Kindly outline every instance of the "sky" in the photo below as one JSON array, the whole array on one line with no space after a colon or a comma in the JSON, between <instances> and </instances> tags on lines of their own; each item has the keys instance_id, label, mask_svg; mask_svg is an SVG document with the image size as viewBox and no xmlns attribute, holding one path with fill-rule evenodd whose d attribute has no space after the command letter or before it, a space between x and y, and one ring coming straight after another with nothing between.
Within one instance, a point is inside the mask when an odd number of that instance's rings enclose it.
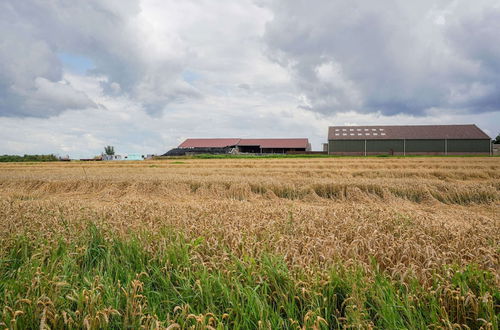
<instances>
[{"instance_id":1,"label":"sky","mask_svg":"<svg viewBox=\"0 0 500 330\"><path fill-rule=\"evenodd\" d=\"M316 151L327 138L327 127L333 125L476 124L492 137L500 133L500 2L496 0L430 0L410 1L388 0L374 1L344 0L1 0L0 5L0 154L55 154L74 158L91 157L104 151L104 146L113 145L117 153L163 154L189 137L308 137Z\"/></svg>"}]
</instances>

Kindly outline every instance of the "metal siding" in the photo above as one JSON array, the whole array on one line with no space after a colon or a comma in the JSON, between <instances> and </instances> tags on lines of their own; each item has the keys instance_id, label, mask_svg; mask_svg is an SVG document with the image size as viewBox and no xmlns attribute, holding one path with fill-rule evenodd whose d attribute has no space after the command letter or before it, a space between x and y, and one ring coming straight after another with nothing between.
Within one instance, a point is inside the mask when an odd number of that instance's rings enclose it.
<instances>
[{"instance_id":1,"label":"metal siding","mask_svg":"<svg viewBox=\"0 0 500 330\"><path fill-rule=\"evenodd\" d=\"M329 152L364 152L364 140L330 140L329 143Z\"/></svg>"},{"instance_id":2,"label":"metal siding","mask_svg":"<svg viewBox=\"0 0 500 330\"><path fill-rule=\"evenodd\" d=\"M404 145L403 140L367 140L367 152L391 152L391 148L393 152L403 152L404 150Z\"/></svg>"},{"instance_id":3,"label":"metal siding","mask_svg":"<svg viewBox=\"0 0 500 330\"><path fill-rule=\"evenodd\" d=\"M462 139L458 140L452 139L454 140L447 140L448 144L448 152L479 152L490 153L490 140L474 140Z\"/></svg>"},{"instance_id":4,"label":"metal siding","mask_svg":"<svg viewBox=\"0 0 500 330\"><path fill-rule=\"evenodd\" d=\"M406 153L417 152L445 152L445 139L430 139L428 140L420 139L410 140L406 140Z\"/></svg>"}]
</instances>

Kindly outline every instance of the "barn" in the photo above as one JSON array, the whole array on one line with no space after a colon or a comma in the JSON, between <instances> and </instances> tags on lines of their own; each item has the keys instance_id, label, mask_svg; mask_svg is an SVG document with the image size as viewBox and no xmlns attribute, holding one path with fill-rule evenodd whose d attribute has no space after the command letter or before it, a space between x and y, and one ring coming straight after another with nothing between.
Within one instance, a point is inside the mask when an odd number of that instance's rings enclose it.
<instances>
[{"instance_id":1,"label":"barn","mask_svg":"<svg viewBox=\"0 0 500 330\"><path fill-rule=\"evenodd\" d=\"M213 149L215 150L231 148L237 152L244 153L281 153L306 151L310 151L311 147L308 138L275 138L253 139L229 138L211 138L207 139L203 138L194 138L192 139L187 139L178 146L178 149L183 149L188 151L207 150Z\"/></svg>"},{"instance_id":2,"label":"barn","mask_svg":"<svg viewBox=\"0 0 500 330\"><path fill-rule=\"evenodd\" d=\"M426 125L392 126L330 126L328 133L328 153L334 155L374 155L381 154L404 155L452 155L483 154L488 156L491 152L491 138L475 125L470 125Z\"/></svg>"}]
</instances>

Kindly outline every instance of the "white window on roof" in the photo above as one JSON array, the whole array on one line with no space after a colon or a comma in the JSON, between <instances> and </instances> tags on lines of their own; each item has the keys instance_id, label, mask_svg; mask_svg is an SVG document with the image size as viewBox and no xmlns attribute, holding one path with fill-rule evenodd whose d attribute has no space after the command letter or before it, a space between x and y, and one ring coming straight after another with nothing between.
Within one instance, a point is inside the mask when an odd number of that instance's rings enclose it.
<instances>
[{"instance_id":1,"label":"white window on roof","mask_svg":"<svg viewBox=\"0 0 500 330\"><path fill-rule=\"evenodd\" d=\"M360 131L362 130L359 128L355 130Z\"/></svg>"},{"instance_id":2,"label":"white window on roof","mask_svg":"<svg viewBox=\"0 0 500 330\"><path fill-rule=\"evenodd\" d=\"M382 128L380 128L379 131L384 131L384 129Z\"/></svg>"},{"instance_id":3,"label":"white window on roof","mask_svg":"<svg viewBox=\"0 0 500 330\"><path fill-rule=\"evenodd\" d=\"M373 133L373 135L378 135L378 133Z\"/></svg>"},{"instance_id":4,"label":"white window on roof","mask_svg":"<svg viewBox=\"0 0 500 330\"><path fill-rule=\"evenodd\" d=\"M336 132L340 131L340 129L335 129Z\"/></svg>"},{"instance_id":5,"label":"white window on roof","mask_svg":"<svg viewBox=\"0 0 500 330\"><path fill-rule=\"evenodd\" d=\"M365 135L370 135L370 133L365 133Z\"/></svg>"},{"instance_id":6,"label":"white window on roof","mask_svg":"<svg viewBox=\"0 0 500 330\"><path fill-rule=\"evenodd\" d=\"M348 129L342 129L342 131L346 131Z\"/></svg>"},{"instance_id":7,"label":"white window on roof","mask_svg":"<svg viewBox=\"0 0 500 330\"><path fill-rule=\"evenodd\" d=\"M348 130L353 131L355 130L351 128L351 129Z\"/></svg>"},{"instance_id":8,"label":"white window on roof","mask_svg":"<svg viewBox=\"0 0 500 330\"><path fill-rule=\"evenodd\" d=\"M350 133L351 136L356 135L354 133Z\"/></svg>"},{"instance_id":9,"label":"white window on roof","mask_svg":"<svg viewBox=\"0 0 500 330\"><path fill-rule=\"evenodd\" d=\"M369 129L367 128L365 128L364 131L369 131Z\"/></svg>"},{"instance_id":10,"label":"white window on roof","mask_svg":"<svg viewBox=\"0 0 500 330\"><path fill-rule=\"evenodd\" d=\"M372 131L376 131L375 127L374 129L373 127Z\"/></svg>"},{"instance_id":11,"label":"white window on roof","mask_svg":"<svg viewBox=\"0 0 500 330\"><path fill-rule=\"evenodd\" d=\"M345 136L348 134L344 133L341 135Z\"/></svg>"},{"instance_id":12,"label":"white window on roof","mask_svg":"<svg viewBox=\"0 0 500 330\"><path fill-rule=\"evenodd\" d=\"M335 134L335 136L339 136L341 134L336 133L338 134Z\"/></svg>"},{"instance_id":13,"label":"white window on roof","mask_svg":"<svg viewBox=\"0 0 500 330\"><path fill-rule=\"evenodd\" d=\"M362 134L363 133L358 133L358 136L361 136Z\"/></svg>"},{"instance_id":14,"label":"white window on roof","mask_svg":"<svg viewBox=\"0 0 500 330\"><path fill-rule=\"evenodd\" d=\"M381 135L386 135L386 133L381 133Z\"/></svg>"}]
</instances>

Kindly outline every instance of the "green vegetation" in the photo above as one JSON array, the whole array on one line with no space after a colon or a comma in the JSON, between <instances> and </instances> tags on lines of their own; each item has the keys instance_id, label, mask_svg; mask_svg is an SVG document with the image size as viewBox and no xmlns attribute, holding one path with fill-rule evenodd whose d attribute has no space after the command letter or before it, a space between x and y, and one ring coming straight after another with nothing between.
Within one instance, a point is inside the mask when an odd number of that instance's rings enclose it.
<instances>
[{"instance_id":1,"label":"green vegetation","mask_svg":"<svg viewBox=\"0 0 500 330\"><path fill-rule=\"evenodd\" d=\"M105 154L108 155L115 155L115 151L113 146L109 146L109 145L105 147L104 146Z\"/></svg>"},{"instance_id":2,"label":"green vegetation","mask_svg":"<svg viewBox=\"0 0 500 330\"><path fill-rule=\"evenodd\" d=\"M492 157L487 155L408 155L404 156L400 155L378 155L356 156L346 156L322 154L198 154L200 155L184 156L157 156L153 158L156 160L189 159L275 159L314 158L384 158L435 158L446 157L451 158L474 157ZM497 157L499 156L492 156Z\"/></svg>"},{"instance_id":3,"label":"green vegetation","mask_svg":"<svg viewBox=\"0 0 500 330\"><path fill-rule=\"evenodd\" d=\"M56 156L52 154L46 155L29 155L25 154L24 156L14 155L0 155L0 162L40 162L57 161L59 160Z\"/></svg>"},{"instance_id":4,"label":"green vegetation","mask_svg":"<svg viewBox=\"0 0 500 330\"><path fill-rule=\"evenodd\" d=\"M326 154L197 154L199 155L185 156L157 156L153 158L157 160L174 159L234 159L253 159L264 158L268 159L277 158L316 158L339 157L339 156L328 155Z\"/></svg>"},{"instance_id":5,"label":"green vegetation","mask_svg":"<svg viewBox=\"0 0 500 330\"><path fill-rule=\"evenodd\" d=\"M45 327L56 328L132 328L177 325L181 328L210 326L220 328L288 328L302 326L313 328L374 327L385 329L440 327L448 328L455 324L466 325L470 328L499 328L500 293L492 274L470 265L464 268L450 267L432 280L426 290L415 280L409 280L404 284L389 277L374 262L371 269L339 265L313 272L298 268L290 269L281 256L263 254L256 259L244 254L238 257L229 253L225 259L211 258L209 243L202 237L190 241L168 228L126 236L119 233L105 230L90 222L85 233L71 239L62 233L41 234L27 233L4 241L0 248L0 326L18 329Z\"/></svg>"}]
</instances>

